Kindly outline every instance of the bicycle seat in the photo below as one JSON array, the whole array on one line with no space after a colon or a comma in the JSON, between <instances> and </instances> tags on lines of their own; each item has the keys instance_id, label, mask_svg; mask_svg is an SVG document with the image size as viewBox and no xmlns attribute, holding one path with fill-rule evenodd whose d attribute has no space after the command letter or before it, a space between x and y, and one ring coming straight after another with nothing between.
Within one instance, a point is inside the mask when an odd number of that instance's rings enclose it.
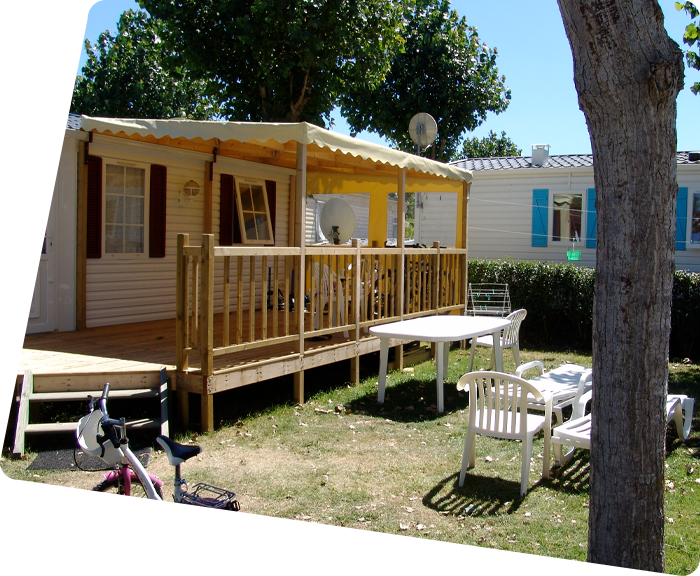
<instances>
[{"instance_id":1,"label":"bicycle seat","mask_svg":"<svg viewBox=\"0 0 700 576\"><path fill-rule=\"evenodd\" d=\"M173 466L181 464L190 458L202 452L201 446L188 446L177 443L165 436L160 435L156 439L167 455L170 463Z\"/></svg>"}]
</instances>

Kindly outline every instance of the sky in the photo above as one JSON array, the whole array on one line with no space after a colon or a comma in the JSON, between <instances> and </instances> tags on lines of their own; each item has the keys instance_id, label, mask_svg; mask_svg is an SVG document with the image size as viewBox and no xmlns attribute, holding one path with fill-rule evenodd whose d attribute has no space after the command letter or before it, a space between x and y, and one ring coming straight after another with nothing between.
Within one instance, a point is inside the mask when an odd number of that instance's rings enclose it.
<instances>
[{"instance_id":1,"label":"sky","mask_svg":"<svg viewBox=\"0 0 700 576\"><path fill-rule=\"evenodd\" d=\"M586 154L592 151L584 115L579 109L573 78L573 59L556 0L501 0L497 2L478 0L452 0L451 5L460 16L466 17L468 25L476 27L482 42L498 51L497 65L512 93L511 102L506 111L497 115L489 112L484 123L467 136L482 138L492 130L500 135L502 131L523 151L523 155L530 155L532 144L550 144L550 154ZM700 97L692 94L688 86L700 79L700 71L686 70L686 86L678 97L678 151L700 150L700 137L697 130L697 115L700 110ZM89 12L85 37L94 43L102 31L109 30L114 33L119 15L127 9L139 9L134 0L100 0ZM690 20L685 12L679 13L674 9L674 0L660 0L668 34L682 47L682 34ZM337 109L332 115L335 126L331 129L347 134L351 132ZM375 133L360 133L362 139L383 144L387 142ZM78 74L86 59L84 48L77 69Z\"/></svg>"}]
</instances>

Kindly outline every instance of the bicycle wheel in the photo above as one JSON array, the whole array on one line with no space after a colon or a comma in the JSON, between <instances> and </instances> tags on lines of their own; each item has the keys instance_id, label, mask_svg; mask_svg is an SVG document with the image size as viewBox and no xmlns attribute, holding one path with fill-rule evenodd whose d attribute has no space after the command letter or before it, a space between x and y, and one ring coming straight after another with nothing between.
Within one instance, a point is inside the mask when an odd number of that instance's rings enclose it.
<instances>
[{"instance_id":1,"label":"bicycle wheel","mask_svg":"<svg viewBox=\"0 0 700 576\"><path fill-rule=\"evenodd\" d=\"M131 483L131 493L129 497L129 508L126 513L122 512L119 502L121 498L121 486L117 480L106 480L100 483L87 493L80 509L80 516L87 527L94 532L106 536L120 536L124 534L133 534L148 524L155 513L149 501L145 490L138 478L132 478ZM156 486L156 491L162 499L162 495L160 488Z\"/></svg>"},{"instance_id":2,"label":"bicycle wheel","mask_svg":"<svg viewBox=\"0 0 700 576\"><path fill-rule=\"evenodd\" d=\"M215 554L200 545L198 551L216 573L226 576L232 575L247 576L253 576L255 572L256 552L248 533L239 520L232 514L219 514L211 510L203 510L201 515L202 531L211 544L216 550Z\"/></svg>"}]
</instances>

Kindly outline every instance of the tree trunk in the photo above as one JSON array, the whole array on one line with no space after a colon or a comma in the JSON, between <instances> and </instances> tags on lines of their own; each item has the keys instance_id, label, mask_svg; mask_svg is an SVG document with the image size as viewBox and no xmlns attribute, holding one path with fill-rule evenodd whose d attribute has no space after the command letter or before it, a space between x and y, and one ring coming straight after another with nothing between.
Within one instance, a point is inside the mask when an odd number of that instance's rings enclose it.
<instances>
[{"instance_id":1,"label":"tree trunk","mask_svg":"<svg viewBox=\"0 0 700 576\"><path fill-rule=\"evenodd\" d=\"M590 461L590 507L588 549L588 562L662 572L664 568L664 501L665 402L668 373L668 351L674 256L676 181L676 97L683 84L682 53L663 28L663 14L656 0L558 0L574 60L574 76L580 106L586 117L593 150L597 221L596 275L593 332L594 387Z\"/></svg>"}]
</instances>

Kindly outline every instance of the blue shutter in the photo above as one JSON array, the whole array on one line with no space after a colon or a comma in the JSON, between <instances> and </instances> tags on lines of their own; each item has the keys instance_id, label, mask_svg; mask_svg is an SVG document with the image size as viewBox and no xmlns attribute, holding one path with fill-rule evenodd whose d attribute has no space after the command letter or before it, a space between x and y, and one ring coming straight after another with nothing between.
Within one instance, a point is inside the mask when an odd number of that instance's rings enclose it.
<instances>
[{"instance_id":1,"label":"blue shutter","mask_svg":"<svg viewBox=\"0 0 700 576\"><path fill-rule=\"evenodd\" d=\"M683 187L678 190L676 213L676 224L675 247L676 250L686 250L687 213L688 191L688 187Z\"/></svg>"},{"instance_id":2,"label":"blue shutter","mask_svg":"<svg viewBox=\"0 0 700 576\"><path fill-rule=\"evenodd\" d=\"M595 200L596 198L595 189L588 189L587 198L587 220L586 243L586 248L596 249L596 240L597 218L595 206Z\"/></svg>"},{"instance_id":3,"label":"blue shutter","mask_svg":"<svg viewBox=\"0 0 700 576\"><path fill-rule=\"evenodd\" d=\"M548 189L534 189L533 194L532 225L532 247L547 247L548 229L547 225L548 219Z\"/></svg>"}]
</instances>

